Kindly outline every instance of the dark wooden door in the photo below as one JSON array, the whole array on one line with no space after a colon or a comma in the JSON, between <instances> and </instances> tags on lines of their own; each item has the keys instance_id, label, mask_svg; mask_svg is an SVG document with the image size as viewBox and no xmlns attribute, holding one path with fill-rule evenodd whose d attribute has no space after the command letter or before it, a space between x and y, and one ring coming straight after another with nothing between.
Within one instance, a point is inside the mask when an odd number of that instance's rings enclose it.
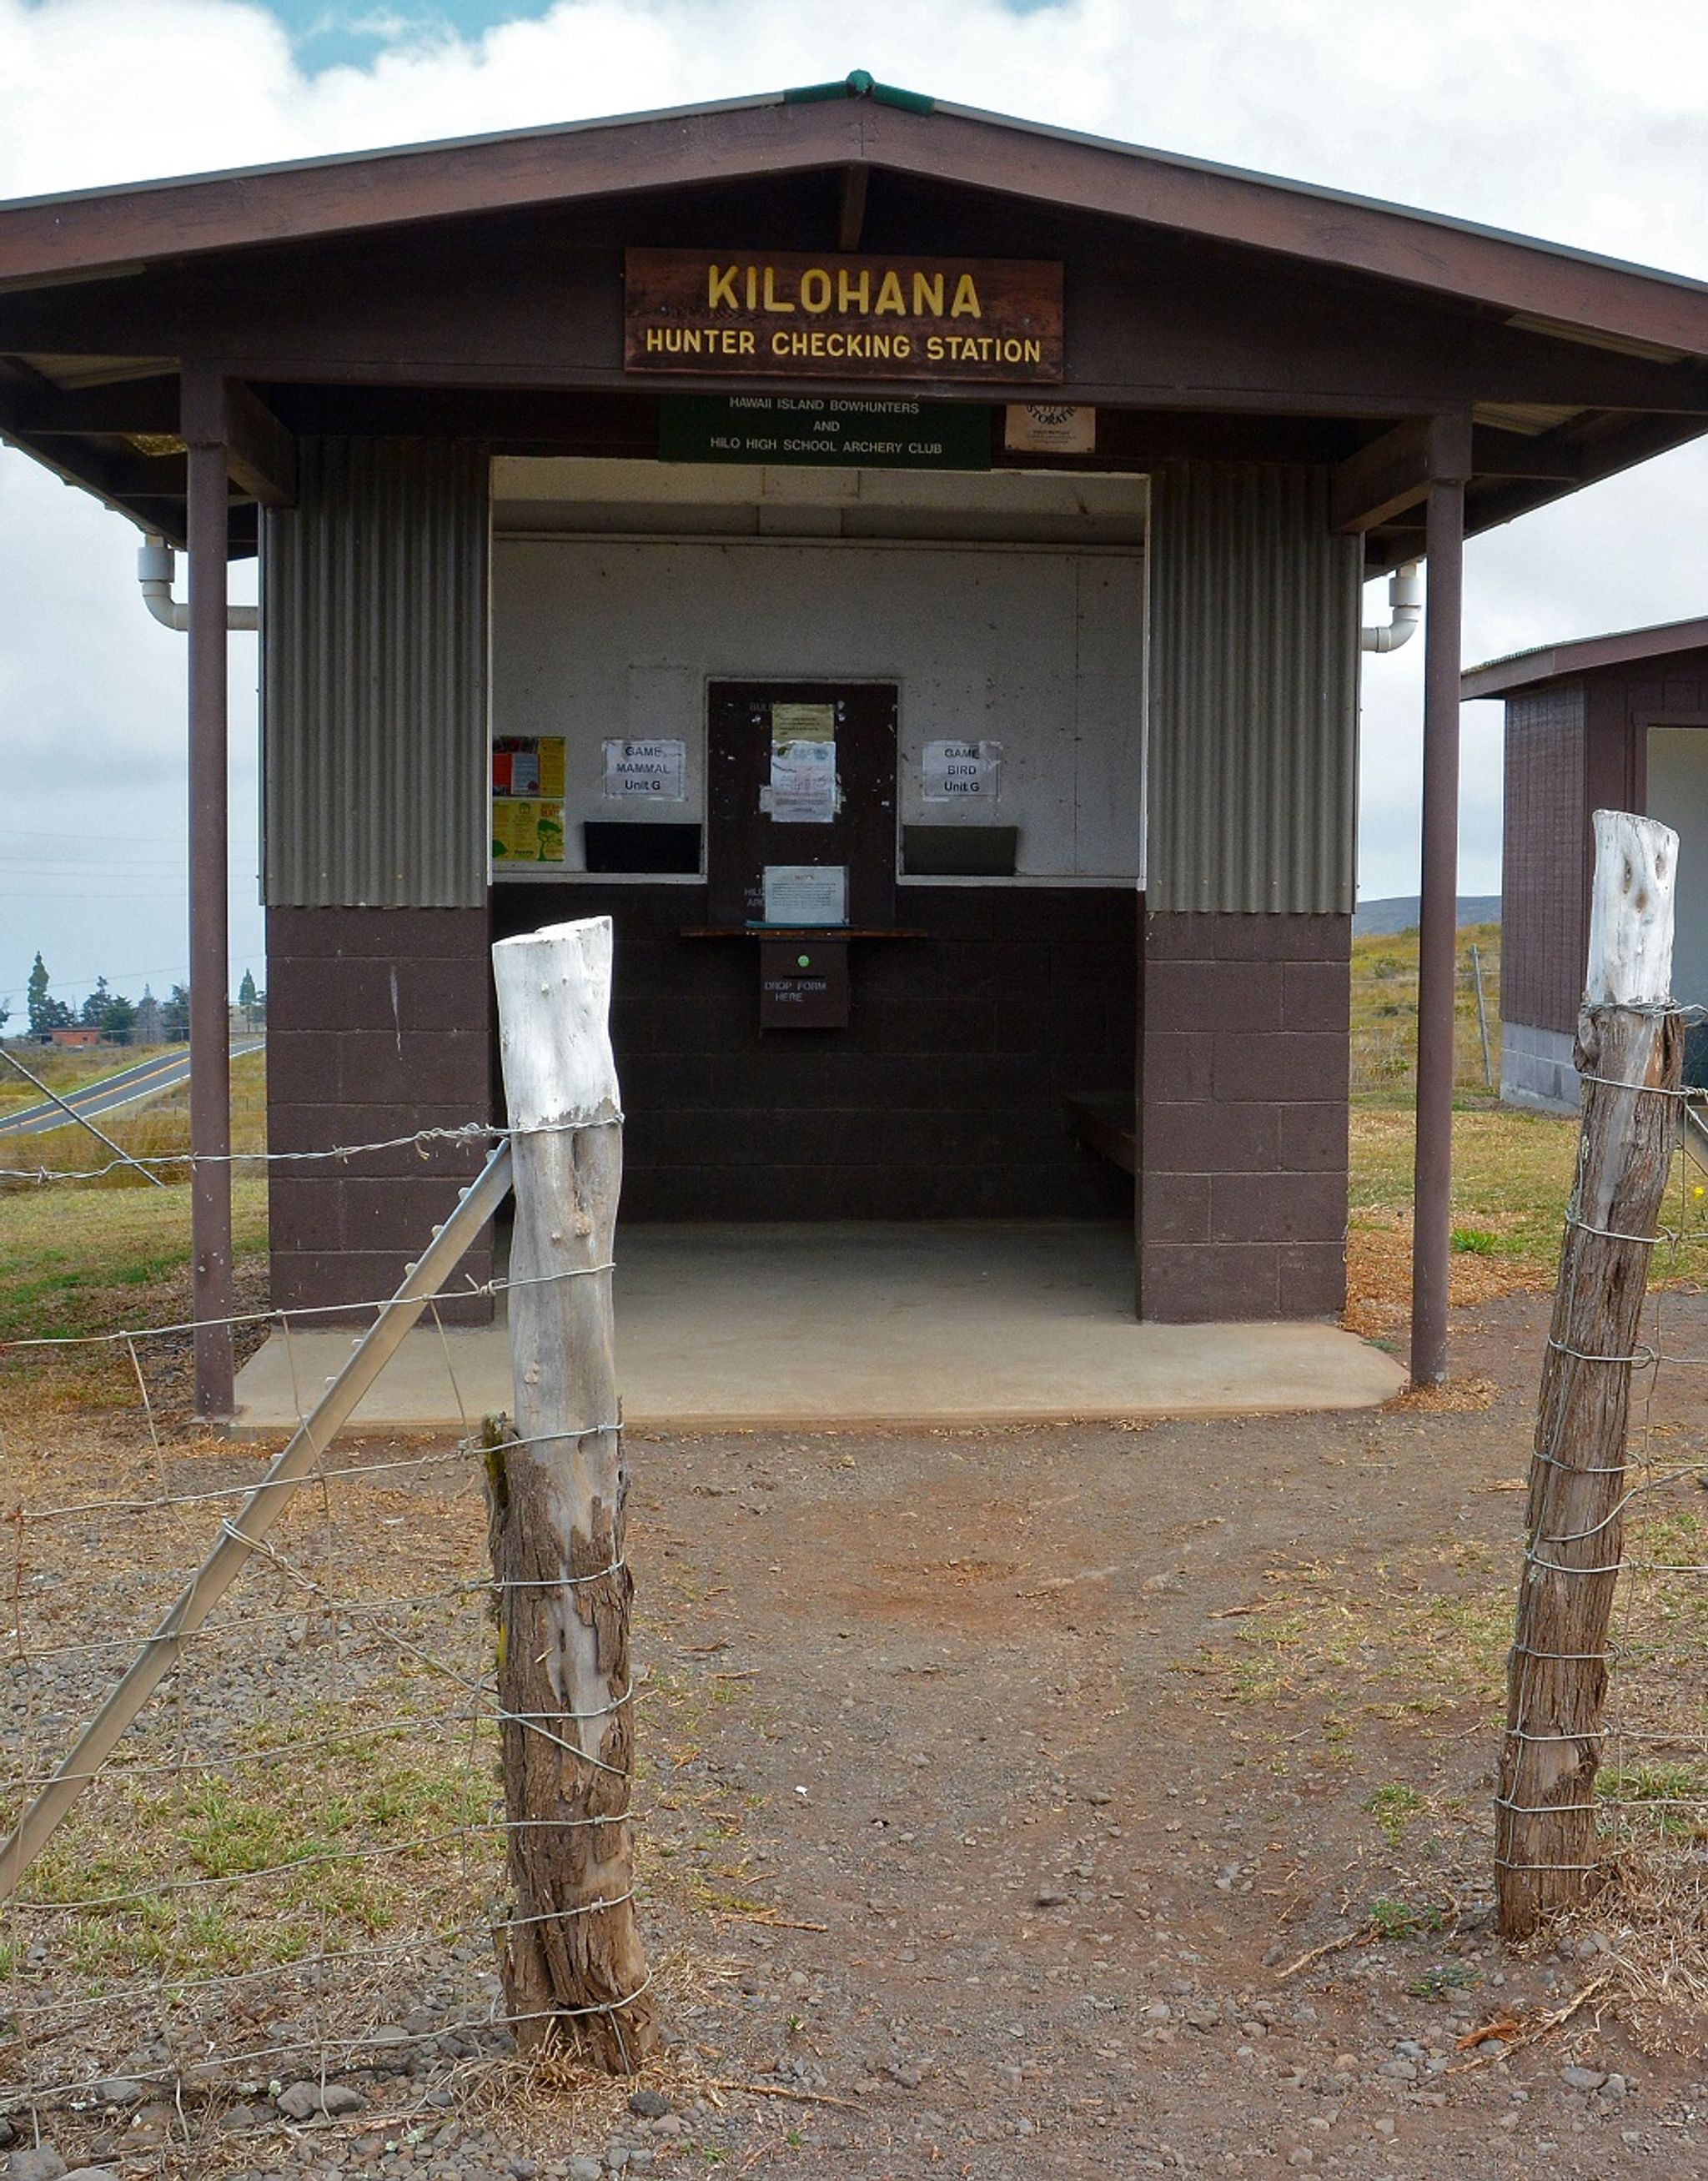
<instances>
[{"instance_id":1,"label":"dark wooden door","mask_svg":"<svg viewBox=\"0 0 1708 2181\"><path fill-rule=\"evenodd\" d=\"M842 867L847 871L847 921L851 926L884 929L894 923L898 687L881 682L719 682L710 685L708 723L709 911L714 923L739 925L764 920L766 868L791 866ZM797 749L796 743L821 742L827 735L833 741L833 765L807 763L816 753Z\"/></svg>"}]
</instances>

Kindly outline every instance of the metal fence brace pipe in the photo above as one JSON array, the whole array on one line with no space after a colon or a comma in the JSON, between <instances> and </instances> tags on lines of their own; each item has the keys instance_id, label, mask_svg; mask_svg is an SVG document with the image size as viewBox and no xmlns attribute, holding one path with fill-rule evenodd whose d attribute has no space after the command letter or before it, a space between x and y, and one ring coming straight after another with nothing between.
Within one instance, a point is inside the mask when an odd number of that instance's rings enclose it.
<instances>
[{"instance_id":1,"label":"metal fence brace pipe","mask_svg":"<svg viewBox=\"0 0 1708 2181\"><path fill-rule=\"evenodd\" d=\"M0 1900L11 1897L22 1877L213 1610L345 1423L434 1295L440 1291L472 1242L502 1203L511 1187L511 1153L507 1142L498 1147L352 1352L323 1396L233 1517L223 1525L219 1539L68 1755L0 1849Z\"/></svg>"}]
</instances>

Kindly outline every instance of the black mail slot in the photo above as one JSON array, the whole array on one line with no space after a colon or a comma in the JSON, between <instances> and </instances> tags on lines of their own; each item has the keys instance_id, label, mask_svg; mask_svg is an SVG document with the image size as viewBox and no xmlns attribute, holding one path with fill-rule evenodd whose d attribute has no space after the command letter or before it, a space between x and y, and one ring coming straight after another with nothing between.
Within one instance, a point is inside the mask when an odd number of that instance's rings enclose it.
<instances>
[{"instance_id":1,"label":"black mail slot","mask_svg":"<svg viewBox=\"0 0 1708 2181\"><path fill-rule=\"evenodd\" d=\"M812 937L798 940L765 940L760 944L760 1027L766 1029L842 1028L849 1023L850 1004L847 941Z\"/></svg>"}]
</instances>

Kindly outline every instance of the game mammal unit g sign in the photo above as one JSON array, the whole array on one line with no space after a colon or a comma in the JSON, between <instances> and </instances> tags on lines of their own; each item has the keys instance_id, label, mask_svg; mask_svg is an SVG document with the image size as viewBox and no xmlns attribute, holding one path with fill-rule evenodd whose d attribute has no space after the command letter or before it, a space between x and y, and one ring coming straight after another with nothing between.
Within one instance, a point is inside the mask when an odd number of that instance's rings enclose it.
<instances>
[{"instance_id":1,"label":"game mammal unit g sign","mask_svg":"<svg viewBox=\"0 0 1708 2181\"><path fill-rule=\"evenodd\" d=\"M625 252L625 366L628 370L724 377L776 376L1056 383L1063 377L1063 279L1061 264L1038 262L631 249Z\"/></svg>"}]
</instances>

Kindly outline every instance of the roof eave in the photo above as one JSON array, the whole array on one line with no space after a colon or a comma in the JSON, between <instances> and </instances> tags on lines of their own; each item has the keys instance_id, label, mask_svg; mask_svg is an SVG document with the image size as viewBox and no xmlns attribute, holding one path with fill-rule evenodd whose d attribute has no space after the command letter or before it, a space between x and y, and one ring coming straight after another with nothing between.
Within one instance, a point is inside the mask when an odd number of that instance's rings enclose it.
<instances>
[{"instance_id":1,"label":"roof eave","mask_svg":"<svg viewBox=\"0 0 1708 2181\"><path fill-rule=\"evenodd\" d=\"M760 97L122 187L26 200L0 207L0 281L14 283L97 272L113 265L589 197L797 170L853 160L1091 213L1169 227L1296 259L1323 262L1477 305L1556 318L1563 327L1708 357L1708 284L1376 200L940 102L928 114L865 97L790 102L782 92Z\"/></svg>"}]
</instances>

